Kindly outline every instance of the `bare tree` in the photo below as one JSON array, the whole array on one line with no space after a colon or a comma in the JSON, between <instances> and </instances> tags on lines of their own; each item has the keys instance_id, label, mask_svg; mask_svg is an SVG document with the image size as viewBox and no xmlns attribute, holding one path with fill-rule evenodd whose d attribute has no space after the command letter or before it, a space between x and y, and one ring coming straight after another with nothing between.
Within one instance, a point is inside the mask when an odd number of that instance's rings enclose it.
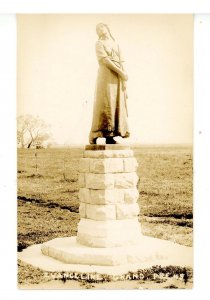
<instances>
[{"instance_id":1,"label":"bare tree","mask_svg":"<svg viewBox=\"0 0 210 300\"><path fill-rule=\"evenodd\" d=\"M22 115L17 118L17 143L23 148L28 147L26 148L30 148L33 146L43 146L43 142L48 140L50 137L49 130L49 126L41 119L37 116L35 116L27 114L28 115Z\"/></svg>"}]
</instances>

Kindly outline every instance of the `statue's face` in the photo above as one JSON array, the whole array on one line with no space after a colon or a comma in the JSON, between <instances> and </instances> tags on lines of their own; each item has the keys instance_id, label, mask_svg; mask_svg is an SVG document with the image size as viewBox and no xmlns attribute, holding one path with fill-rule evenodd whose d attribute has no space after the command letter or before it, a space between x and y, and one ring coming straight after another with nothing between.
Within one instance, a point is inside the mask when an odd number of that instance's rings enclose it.
<instances>
[{"instance_id":1,"label":"statue's face","mask_svg":"<svg viewBox=\"0 0 210 300\"><path fill-rule=\"evenodd\" d=\"M108 35L108 31L106 26L105 25L101 23L102 24L98 24L96 28L97 33L99 37Z\"/></svg>"}]
</instances>

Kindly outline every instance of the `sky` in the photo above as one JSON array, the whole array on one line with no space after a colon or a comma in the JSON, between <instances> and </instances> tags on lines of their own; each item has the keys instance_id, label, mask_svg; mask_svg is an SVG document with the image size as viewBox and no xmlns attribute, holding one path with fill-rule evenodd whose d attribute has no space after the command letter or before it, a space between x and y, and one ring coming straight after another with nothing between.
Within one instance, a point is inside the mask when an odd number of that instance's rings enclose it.
<instances>
[{"instance_id":1,"label":"sky","mask_svg":"<svg viewBox=\"0 0 210 300\"><path fill-rule=\"evenodd\" d=\"M38 115L50 126L54 141L60 144L87 144L89 131L91 127L94 96L98 65L95 52L95 43L97 39L95 28L97 23L102 22L108 24L115 39L119 43L125 62L125 66L129 79L127 83L128 91L128 101L129 125L131 134L130 142L141 144L185 144L192 143L193 133L193 15L177 14L156 15L150 14L117 15L87 14L73 15L69 14L53 15L48 14L38 15L17 15L17 115L29 114Z\"/></svg>"}]
</instances>

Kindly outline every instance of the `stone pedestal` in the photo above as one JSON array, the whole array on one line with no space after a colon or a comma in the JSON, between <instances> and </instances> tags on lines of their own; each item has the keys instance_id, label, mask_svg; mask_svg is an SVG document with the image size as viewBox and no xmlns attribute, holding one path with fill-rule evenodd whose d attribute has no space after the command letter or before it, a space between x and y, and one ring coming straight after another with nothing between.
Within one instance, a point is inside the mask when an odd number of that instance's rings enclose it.
<instances>
[{"instance_id":1,"label":"stone pedestal","mask_svg":"<svg viewBox=\"0 0 210 300\"><path fill-rule=\"evenodd\" d=\"M119 145L88 145L85 149L83 157L80 161L79 188L79 196L80 204L79 211L81 220L78 225L77 237L61 238L57 238L40 245L35 245L28 248L18 255L20 259L37 267L50 271L63 271L94 272L112 274L123 274L129 271L135 271L141 268L150 267L154 265L171 265L192 266L192 248L179 245L171 242L144 236L141 234L140 223L138 222L139 206L137 202L139 195L137 188L138 178L136 172L138 164L129 146Z\"/></svg>"},{"instance_id":2,"label":"stone pedestal","mask_svg":"<svg viewBox=\"0 0 210 300\"><path fill-rule=\"evenodd\" d=\"M140 235L140 225L138 221L139 210L139 206L137 202L139 194L137 188L138 177L136 171L138 165L136 160L133 156L133 152L129 147L116 145L113 146L107 145L102 146L98 145L90 146L86 146L86 150L83 157L80 162L80 171L79 180L80 188L79 192L80 206L79 210L81 218L78 227L77 242L85 246L104 248L134 245L139 243Z\"/></svg>"}]
</instances>

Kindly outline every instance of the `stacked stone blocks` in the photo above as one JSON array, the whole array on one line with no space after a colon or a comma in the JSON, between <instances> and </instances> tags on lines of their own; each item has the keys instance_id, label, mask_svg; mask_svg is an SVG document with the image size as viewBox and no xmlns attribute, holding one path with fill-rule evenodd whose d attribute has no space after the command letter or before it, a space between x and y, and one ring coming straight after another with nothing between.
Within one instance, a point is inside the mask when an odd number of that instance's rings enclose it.
<instances>
[{"instance_id":1,"label":"stacked stone blocks","mask_svg":"<svg viewBox=\"0 0 210 300\"><path fill-rule=\"evenodd\" d=\"M139 210L139 206L137 202L139 195L137 188L138 178L136 172L138 165L136 160L133 156L133 151L129 149L114 149L110 150L86 150L83 157L80 162L80 167L79 184L80 188L79 192L80 206L79 210L81 219L78 226L77 241L84 245L94 247L114 247L118 246L131 245L139 242L140 234L140 225L138 221Z\"/></svg>"}]
</instances>

